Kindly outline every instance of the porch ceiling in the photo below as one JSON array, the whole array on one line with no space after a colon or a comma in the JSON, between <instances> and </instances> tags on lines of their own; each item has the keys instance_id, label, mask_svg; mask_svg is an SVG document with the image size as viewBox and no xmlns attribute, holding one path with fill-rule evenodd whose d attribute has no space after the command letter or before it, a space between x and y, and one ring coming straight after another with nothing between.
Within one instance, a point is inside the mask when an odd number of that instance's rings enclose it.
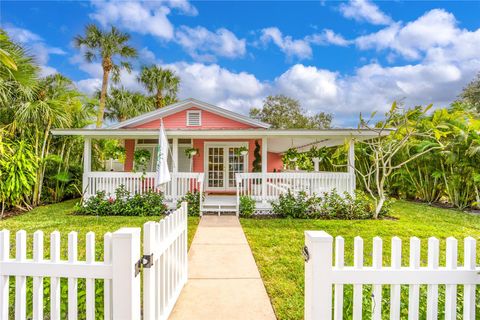
<instances>
[{"instance_id":1,"label":"porch ceiling","mask_svg":"<svg viewBox=\"0 0 480 320\"><path fill-rule=\"evenodd\" d=\"M183 129L181 130L166 130L167 136L172 138L213 139L256 139L267 138L268 146L268 151L272 152L281 153L293 147L302 150L308 150L312 146L335 146L343 144L347 140L353 139L358 140L366 140L378 136L378 134L366 129L341 129L307 130L298 129L292 130L263 129L223 130L187 130ZM94 138L135 139L150 139L158 137L158 130L152 129L56 129L52 130L52 135L65 136L75 135L78 136L86 136ZM389 133L385 130L384 135Z\"/></svg>"}]
</instances>

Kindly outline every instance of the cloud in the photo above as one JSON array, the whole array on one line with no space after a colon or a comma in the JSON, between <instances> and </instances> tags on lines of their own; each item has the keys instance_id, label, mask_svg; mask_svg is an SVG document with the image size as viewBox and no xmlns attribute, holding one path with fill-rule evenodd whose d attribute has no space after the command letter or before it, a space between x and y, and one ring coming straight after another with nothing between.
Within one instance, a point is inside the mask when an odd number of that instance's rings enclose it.
<instances>
[{"instance_id":1,"label":"cloud","mask_svg":"<svg viewBox=\"0 0 480 320\"><path fill-rule=\"evenodd\" d=\"M40 76L44 77L58 72L56 69L48 65L50 55L65 55L66 53L62 48L48 46L42 37L26 29L17 27L10 24L3 26L3 27L13 41L17 42L24 46L28 51L31 54L35 57L35 61L39 64L40 68Z\"/></svg>"},{"instance_id":2,"label":"cloud","mask_svg":"<svg viewBox=\"0 0 480 320\"><path fill-rule=\"evenodd\" d=\"M262 30L262 34L260 40L262 43L267 44L270 42L272 42L279 47L281 51L285 53L287 57L291 58L295 57L299 59L310 59L312 56L312 49L308 41L301 39L294 39L290 36L283 36L281 31L275 27L270 27Z\"/></svg>"},{"instance_id":3,"label":"cloud","mask_svg":"<svg viewBox=\"0 0 480 320\"><path fill-rule=\"evenodd\" d=\"M107 0L103 1L91 1L94 11L89 17L97 21L104 27L111 24L118 25L128 30L142 34L149 34L164 40L171 40L174 35L174 27L168 17L172 10L176 10L183 14L196 15L197 11L195 7L185 0L153 1L120 1Z\"/></svg>"},{"instance_id":4,"label":"cloud","mask_svg":"<svg viewBox=\"0 0 480 320\"><path fill-rule=\"evenodd\" d=\"M229 58L235 58L244 56L246 52L246 43L245 39L240 39L228 29L222 28L217 29L215 32L210 31L203 27L199 26L192 28L186 26L182 26L176 31L175 38L176 42L182 46L186 52L194 58L194 59L206 61L215 61L216 57L217 56Z\"/></svg>"},{"instance_id":5,"label":"cloud","mask_svg":"<svg viewBox=\"0 0 480 320\"><path fill-rule=\"evenodd\" d=\"M404 25L400 21L377 32L357 38L355 42L360 49L372 49L383 50L388 49L408 59L420 59L424 53L437 47L446 47L457 41L459 35L468 31L458 29L454 15L441 9L434 9L426 13L417 19Z\"/></svg>"},{"instance_id":6,"label":"cloud","mask_svg":"<svg viewBox=\"0 0 480 320\"><path fill-rule=\"evenodd\" d=\"M321 33L314 34L306 37L305 39L310 43L320 45L326 45L330 44L340 46L348 46L351 42L343 37L342 35L336 33L332 30L328 29L324 29Z\"/></svg>"},{"instance_id":7,"label":"cloud","mask_svg":"<svg viewBox=\"0 0 480 320\"><path fill-rule=\"evenodd\" d=\"M367 0L351 0L347 3L342 3L339 7L340 12L342 13L344 17L352 19L357 21L366 22L376 25L387 25L393 22L390 16L389 16L380 10L377 5Z\"/></svg>"}]
</instances>

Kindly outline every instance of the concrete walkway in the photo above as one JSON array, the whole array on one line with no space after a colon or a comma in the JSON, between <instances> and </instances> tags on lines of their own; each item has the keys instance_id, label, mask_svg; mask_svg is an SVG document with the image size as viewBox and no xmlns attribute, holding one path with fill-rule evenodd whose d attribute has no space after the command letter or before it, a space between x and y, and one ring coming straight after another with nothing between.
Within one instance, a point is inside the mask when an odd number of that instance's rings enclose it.
<instances>
[{"instance_id":1,"label":"concrete walkway","mask_svg":"<svg viewBox=\"0 0 480 320\"><path fill-rule=\"evenodd\" d=\"M248 319L262 320L267 319L276 319L272 307L250 249L238 219L234 216L204 216L201 220L189 251L189 279L180 296L169 319L223 320Z\"/></svg>"}]
</instances>

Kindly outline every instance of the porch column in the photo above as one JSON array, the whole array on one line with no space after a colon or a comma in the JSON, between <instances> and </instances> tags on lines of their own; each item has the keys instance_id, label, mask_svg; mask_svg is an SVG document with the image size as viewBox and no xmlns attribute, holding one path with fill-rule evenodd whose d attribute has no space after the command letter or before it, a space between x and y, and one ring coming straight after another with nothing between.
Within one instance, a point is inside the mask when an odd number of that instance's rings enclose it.
<instances>
[{"instance_id":1,"label":"porch column","mask_svg":"<svg viewBox=\"0 0 480 320\"><path fill-rule=\"evenodd\" d=\"M262 201L263 203L267 203L267 173L268 167L267 169L268 157L268 147L267 138L263 136L262 141L262 145L261 147L262 155Z\"/></svg>"},{"instance_id":2,"label":"porch column","mask_svg":"<svg viewBox=\"0 0 480 320\"><path fill-rule=\"evenodd\" d=\"M83 194L87 197L90 195L87 193L88 181L89 174L91 171L91 138L89 137L84 137L83 165L83 169L82 190L82 196Z\"/></svg>"},{"instance_id":3,"label":"porch column","mask_svg":"<svg viewBox=\"0 0 480 320\"><path fill-rule=\"evenodd\" d=\"M355 165L355 158L354 143L354 139L351 139L349 143L348 158L347 162L348 168L348 173L349 173L354 176L351 179L349 187L350 193L353 195L356 188L356 184Z\"/></svg>"},{"instance_id":4,"label":"porch column","mask_svg":"<svg viewBox=\"0 0 480 320\"><path fill-rule=\"evenodd\" d=\"M172 173L173 171L172 178L172 198L174 202L174 204L177 200L177 183L178 163L178 158L179 160L178 153L178 138L173 138L172 145L173 145L172 156Z\"/></svg>"}]
</instances>

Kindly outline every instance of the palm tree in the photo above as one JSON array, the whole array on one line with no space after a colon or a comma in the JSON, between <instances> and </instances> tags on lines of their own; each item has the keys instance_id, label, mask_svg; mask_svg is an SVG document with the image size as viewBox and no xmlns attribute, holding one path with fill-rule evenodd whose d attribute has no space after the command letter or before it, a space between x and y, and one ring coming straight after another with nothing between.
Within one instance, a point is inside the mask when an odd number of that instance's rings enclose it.
<instances>
[{"instance_id":1,"label":"palm tree","mask_svg":"<svg viewBox=\"0 0 480 320\"><path fill-rule=\"evenodd\" d=\"M180 78L172 71L168 69L163 69L155 65L153 65L148 67L144 66L141 71L138 81L143 84L149 93L155 95L155 105L157 109L161 108L168 104L172 103L176 101L180 82Z\"/></svg>"},{"instance_id":2,"label":"palm tree","mask_svg":"<svg viewBox=\"0 0 480 320\"><path fill-rule=\"evenodd\" d=\"M122 87L118 88L111 87L106 100L106 118L112 120L121 122L129 118L131 118L154 109L150 99L139 93L130 91Z\"/></svg>"},{"instance_id":3,"label":"palm tree","mask_svg":"<svg viewBox=\"0 0 480 320\"><path fill-rule=\"evenodd\" d=\"M106 97L109 77L111 72L113 82L118 82L120 79L120 73L121 67L131 73L131 64L125 60L121 60L117 63L114 61L115 57L126 58L132 58L137 56L137 50L127 44L130 39L130 35L122 32L112 26L109 32L101 30L95 24L88 24L85 30L85 36L76 36L74 40L76 48L86 48L85 57L88 62L92 62L100 57L103 71L103 75L101 92L96 124L97 129L102 126L104 114Z\"/></svg>"}]
</instances>

